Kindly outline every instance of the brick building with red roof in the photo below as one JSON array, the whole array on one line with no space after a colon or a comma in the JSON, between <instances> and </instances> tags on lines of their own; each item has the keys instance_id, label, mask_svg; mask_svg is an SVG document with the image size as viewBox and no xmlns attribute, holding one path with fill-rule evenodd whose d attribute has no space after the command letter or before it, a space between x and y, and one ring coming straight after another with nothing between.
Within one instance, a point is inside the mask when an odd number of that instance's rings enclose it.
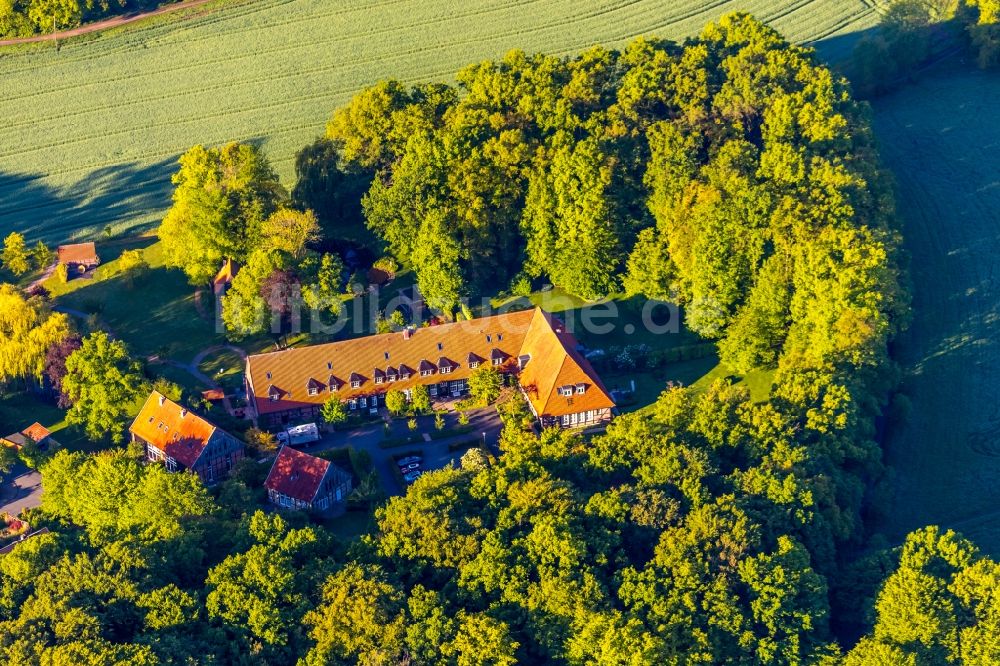
<instances>
[{"instance_id":1,"label":"brick building with red roof","mask_svg":"<svg viewBox=\"0 0 1000 666\"><path fill-rule=\"evenodd\" d=\"M561 321L538 308L482 318L249 356L245 373L250 412L264 428L315 419L324 401L337 394L353 411L374 411L383 404L386 391L397 388L409 398L413 387L425 384L432 399L464 396L468 391L468 378L481 367L494 367L520 386L536 418L544 426L582 427L601 423L611 419L614 402L591 364L577 350L577 342Z\"/></svg>"},{"instance_id":2,"label":"brick building with red roof","mask_svg":"<svg viewBox=\"0 0 1000 666\"><path fill-rule=\"evenodd\" d=\"M154 390L129 428L132 441L142 443L145 447L147 459L164 463L168 471L190 471L197 474L204 483L213 483L227 476L237 462L245 456L245 448L243 442Z\"/></svg>"},{"instance_id":3,"label":"brick building with red roof","mask_svg":"<svg viewBox=\"0 0 1000 666\"><path fill-rule=\"evenodd\" d=\"M331 462L294 449L289 446L283 446L279 452L264 483L270 502L282 508L323 511L345 502L352 489L352 476Z\"/></svg>"}]
</instances>

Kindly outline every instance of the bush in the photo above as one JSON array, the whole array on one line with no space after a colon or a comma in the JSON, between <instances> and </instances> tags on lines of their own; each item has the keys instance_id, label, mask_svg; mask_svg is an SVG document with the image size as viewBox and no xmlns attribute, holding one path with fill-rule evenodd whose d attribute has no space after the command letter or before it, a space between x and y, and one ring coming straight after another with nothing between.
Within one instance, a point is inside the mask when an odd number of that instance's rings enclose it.
<instances>
[{"instance_id":1,"label":"bush","mask_svg":"<svg viewBox=\"0 0 1000 666\"><path fill-rule=\"evenodd\" d=\"M394 277L399 268L399 264L393 257L386 255L378 259L372 264L372 268L383 271L391 276L389 277Z\"/></svg>"},{"instance_id":2,"label":"bush","mask_svg":"<svg viewBox=\"0 0 1000 666\"><path fill-rule=\"evenodd\" d=\"M63 264L59 264L56 269L54 274L56 278L59 282L63 284L67 283L69 278L67 265Z\"/></svg>"}]
</instances>

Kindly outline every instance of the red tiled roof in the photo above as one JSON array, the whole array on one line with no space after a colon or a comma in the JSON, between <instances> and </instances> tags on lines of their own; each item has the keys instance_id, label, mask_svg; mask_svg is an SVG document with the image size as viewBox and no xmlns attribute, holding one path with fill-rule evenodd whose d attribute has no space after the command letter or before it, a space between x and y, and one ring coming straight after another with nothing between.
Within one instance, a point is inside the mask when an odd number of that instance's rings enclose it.
<instances>
[{"instance_id":1,"label":"red tiled roof","mask_svg":"<svg viewBox=\"0 0 1000 666\"><path fill-rule=\"evenodd\" d=\"M63 264L72 263L95 263L99 260L96 251L96 245L92 242L85 243L62 245L57 248L57 254L58 262Z\"/></svg>"},{"instance_id":2,"label":"red tiled roof","mask_svg":"<svg viewBox=\"0 0 1000 666\"><path fill-rule=\"evenodd\" d=\"M279 452L265 481L265 488L306 503L311 503L319 490L322 481L332 464L328 461L296 450L288 446L283 446Z\"/></svg>"},{"instance_id":3,"label":"red tiled roof","mask_svg":"<svg viewBox=\"0 0 1000 666\"><path fill-rule=\"evenodd\" d=\"M37 421L20 432L36 443L41 442L50 436L51 436L51 432L39 423Z\"/></svg>"},{"instance_id":4,"label":"red tiled roof","mask_svg":"<svg viewBox=\"0 0 1000 666\"><path fill-rule=\"evenodd\" d=\"M193 467L216 430L216 426L157 392L153 391L130 427L130 432L159 449L188 468Z\"/></svg>"}]
</instances>

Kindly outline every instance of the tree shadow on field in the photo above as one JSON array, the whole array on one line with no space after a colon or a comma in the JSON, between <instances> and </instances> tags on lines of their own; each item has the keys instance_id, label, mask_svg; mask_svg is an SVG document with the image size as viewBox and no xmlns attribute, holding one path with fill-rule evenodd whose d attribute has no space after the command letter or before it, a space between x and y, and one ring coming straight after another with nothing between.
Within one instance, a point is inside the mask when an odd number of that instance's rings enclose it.
<instances>
[{"instance_id":1,"label":"tree shadow on field","mask_svg":"<svg viewBox=\"0 0 1000 666\"><path fill-rule=\"evenodd\" d=\"M177 155L151 164L130 163L105 167L92 171L67 187L55 187L46 182L44 174L0 172L0 235L5 236L13 231L20 231L31 242L40 239L54 243L75 239L93 239L109 226L117 233L125 229L141 230L151 225L169 205L172 188L170 177L177 168Z\"/></svg>"}]
</instances>

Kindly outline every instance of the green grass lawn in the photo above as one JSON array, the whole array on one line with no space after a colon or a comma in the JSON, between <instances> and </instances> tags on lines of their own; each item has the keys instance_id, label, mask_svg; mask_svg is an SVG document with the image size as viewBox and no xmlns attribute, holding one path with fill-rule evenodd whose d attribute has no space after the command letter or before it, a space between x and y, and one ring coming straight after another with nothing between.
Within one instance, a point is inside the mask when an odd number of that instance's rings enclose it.
<instances>
[{"instance_id":1,"label":"green grass lawn","mask_svg":"<svg viewBox=\"0 0 1000 666\"><path fill-rule=\"evenodd\" d=\"M198 367L201 371L223 386L228 392L239 388L243 383L244 364L242 358L232 350L224 349L213 353L204 357Z\"/></svg>"},{"instance_id":2,"label":"green grass lawn","mask_svg":"<svg viewBox=\"0 0 1000 666\"><path fill-rule=\"evenodd\" d=\"M991 120L1000 108L1000 75L972 70L972 62L961 66L950 62L896 93L874 101L874 118L884 160L895 174L905 245L909 253L914 295L914 321L896 343L896 356L904 369L903 388L914 406L908 423L889 432L884 455L896 472L896 495L884 530L897 540L912 529L932 523L961 531L995 556L1000 555L1000 404L997 399L1000 376L1000 178L1000 129Z\"/></svg>"},{"instance_id":3,"label":"green grass lawn","mask_svg":"<svg viewBox=\"0 0 1000 666\"><path fill-rule=\"evenodd\" d=\"M146 237L97 246L103 262L92 279L74 279L63 285L53 276L45 285L56 295L55 304L97 317L99 323L128 344L133 354L142 357L157 355L186 363L191 361L197 353L208 347L226 343L226 337L215 330L213 296L203 289L204 308L209 318L202 318L195 304L195 291L181 271L165 268L161 245ZM146 275L130 286L118 272L115 260L124 248L143 247L144 256L150 267ZM256 351L267 347L271 341L266 335L243 342L247 349ZM83 328L88 322L77 322ZM106 257L106 248L111 250Z\"/></svg>"},{"instance_id":4,"label":"green grass lawn","mask_svg":"<svg viewBox=\"0 0 1000 666\"><path fill-rule=\"evenodd\" d=\"M81 429L74 425L67 424L64 412L49 401L41 399L29 392L17 392L0 397L0 436L20 431L35 421L39 422L51 432L54 439L64 448L71 450L93 451L104 447L103 443L95 443L88 439Z\"/></svg>"},{"instance_id":5,"label":"green grass lawn","mask_svg":"<svg viewBox=\"0 0 1000 666\"><path fill-rule=\"evenodd\" d=\"M128 228L149 228L159 221L170 200L170 178L179 155L195 143L216 144L231 140L257 141L267 151L286 185L293 185L294 153L321 133L331 111L362 87L391 76L409 83L451 79L460 67L516 48L562 54L576 53L597 43L617 46L639 34L684 39L727 11L745 10L774 25L795 42L817 42L822 56L834 60L849 52L857 33L878 21L870 0L592 0L427 0L404 3L399 0L247 0L147 21L104 33L56 43L0 49L0 119L0 237L17 228L33 241L40 237L52 242L94 236L110 224L116 233Z\"/></svg>"}]
</instances>

